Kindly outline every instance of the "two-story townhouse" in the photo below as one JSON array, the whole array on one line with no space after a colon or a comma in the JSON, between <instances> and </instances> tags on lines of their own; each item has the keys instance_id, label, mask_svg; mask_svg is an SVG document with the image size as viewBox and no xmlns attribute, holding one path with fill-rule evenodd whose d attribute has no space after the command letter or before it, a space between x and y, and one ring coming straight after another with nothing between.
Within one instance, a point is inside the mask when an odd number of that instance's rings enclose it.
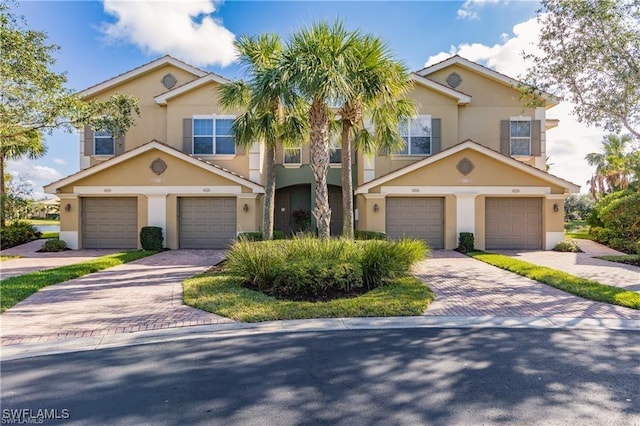
<instances>
[{"instance_id":1,"label":"two-story townhouse","mask_svg":"<svg viewBox=\"0 0 640 426\"><path fill-rule=\"evenodd\" d=\"M412 74L414 86L411 96L417 101L418 115L400 128L407 145L400 154L354 155L354 176L357 229L385 232L391 237L410 236L424 238L434 248L455 248L459 232L474 232L477 248L550 248L563 237L563 205L566 194L580 190L576 185L545 172L546 132L558 122L546 118L546 108L524 108L515 80L460 57L456 56ZM235 115L222 110L217 101L216 89L228 80L166 56L85 90L82 95L88 99L101 99L119 91L138 97L142 115L124 138L113 139L109 134L84 129L80 134L80 172L49 184L44 190L61 198L61 238L72 248L108 247L136 249L141 226L161 226L167 248L191 248L224 247L241 232L259 231L262 213L264 156L259 144L240 150L229 131ZM299 147L280 149L277 154L275 227L288 233L302 228L301 218L313 208L313 179L309 164L309 146L302 140ZM328 177L333 234L339 234L341 227L340 149L334 150ZM547 109L556 103L550 95L546 100Z\"/></svg>"}]
</instances>

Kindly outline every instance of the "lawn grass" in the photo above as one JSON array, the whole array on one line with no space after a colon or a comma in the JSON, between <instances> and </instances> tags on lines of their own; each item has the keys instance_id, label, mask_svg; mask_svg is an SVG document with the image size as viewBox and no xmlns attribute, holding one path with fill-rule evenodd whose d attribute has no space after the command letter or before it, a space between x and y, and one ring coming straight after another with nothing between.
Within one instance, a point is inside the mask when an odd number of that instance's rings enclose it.
<instances>
[{"instance_id":1,"label":"lawn grass","mask_svg":"<svg viewBox=\"0 0 640 426\"><path fill-rule=\"evenodd\" d=\"M0 261L4 261L19 258L20 258L23 256L15 255L0 255Z\"/></svg>"},{"instance_id":2,"label":"lawn grass","mask_svg":"<svg viewBox=\"0 0 640 426\"><path fill-rule=\"evenodd\" d=\"M635 266L640 266L640 255L607 255L603 256L596 256L595 258L613 262L628 264Z\"/></svg>"},{"instance_id":3,"label":"lawn grass","mask_svg":"<svg viewBox=\"0 0 640 426\"><path fill-rule=\"evenodd\" d=\"M59 237L59 232L42 232L40 239L49 239L53 238L58 239Z\"/></svg>"},{"instance_id":4,"label":"lawn grass","mask_svg":"<svg viewBox=\"0 0 640 426\"><path fill-rule=\"evenodd\" d=\"M593 238L589 233L589 226L587 225L585 220L572 220L574 221L565 222L564 227L565 237L568 238L581 239L585 239L592 240Z\"/></svg>"},{"instance_id":5,"label":"lawn grass","mask_svg":"<svg viewBox=\"0 0 640 426\"><path fill-rule=\"evenodd\" d=\"M5 311L37 291L46 286L62 282L115 266L158 253L154 251L137 250L110 254L86 262L40 271L28 273L19 276L7 278L0 281L0 313Z\"/></svg>"},{"instance_id":6,"label":"lawn grass","mask_svg":"<svg viewBox=\"0 0 640 426\"><path fill-rule=\"evenodd\" d=\"M307 302L278 300L263 293L245 288L241 277L231 275L225 272L216 272L203 274L186 280L183 284L183 300L185 304L235 320L245 322L255 322L275 320L344 317L414 316L423 314L435 296L421 281L413 277L396 278L391 283L354 298L337 299L325 302Z\"/></svg>"},{"instance_id":7,"label":"lawn grass","mask_svg":"<svg viewBox=\"0 0 640 426\"><path fill-rule=\"evenodd\" d=\"M60 225L60 221L58 220L37 219L27 219L25 221L35 226L42 225Z\"/></svg>"},{"instance_id":8,"label":"lawn grass","mask_svg":"<svg viewBox=\"0 0 640 426\"><path fill-rule=\"evenodd\" d=\"M550 268L536 265L504 255L477 251L468 253L467 255L484 262L549 285L572 294L588 299L627 307L640 310L640 294L629 290L603 284Z\"/></svg>"}]
</instances>

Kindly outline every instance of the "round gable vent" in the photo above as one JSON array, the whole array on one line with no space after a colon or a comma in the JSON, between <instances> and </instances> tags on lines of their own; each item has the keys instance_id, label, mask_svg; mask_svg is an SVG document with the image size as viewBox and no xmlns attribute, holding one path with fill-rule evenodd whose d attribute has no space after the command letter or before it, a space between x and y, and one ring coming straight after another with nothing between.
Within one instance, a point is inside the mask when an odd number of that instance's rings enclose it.
<instances>
[{"instance_id":1,"label":"round gable vent","mask_svg":"<svg viewBox=\"0 0 640 426\"><path fill-rule=\"evenodd\" d=\"M459 161L456 167L461 174L465 176L466 176L471 173L471 172L474 168L474 166L472 162L466 158L463 158L463 159Z\"/></svg>"},{"instance_id":2,"label":"round gable vent","mask_svg":"<svg viewBox=\"0 0 640 426\"><path fill-rule=\"evenodd\" d=\"M454 88L458 87L461 83L462 81L462 77L458 74L454 72L453 72L447 76L446 81L449 86L453 88Z\"/></svg>"},{"instance_id":3,"label":"round gable vent","mask_svg":"<svg viewBox=\"0 0 640 426\"><path fill-rule=\"evenodd\" d=\"M150 164L150 168L154 174L159 175L160 175L166 171L167 167L166 163L161 159L157 158Z\"/></svg>"},{"instance_id":4,"label":"round gable vent","mask_svg":"<svg viewBox=\"0 0 640 426\"><path fill-rule=\"evenodd\" d=\"M177 79L171 74L166 74L162 79L161 81L165 88L170 89L175 86L176 82L177 84Z\"/></svg>"}]
</instances>

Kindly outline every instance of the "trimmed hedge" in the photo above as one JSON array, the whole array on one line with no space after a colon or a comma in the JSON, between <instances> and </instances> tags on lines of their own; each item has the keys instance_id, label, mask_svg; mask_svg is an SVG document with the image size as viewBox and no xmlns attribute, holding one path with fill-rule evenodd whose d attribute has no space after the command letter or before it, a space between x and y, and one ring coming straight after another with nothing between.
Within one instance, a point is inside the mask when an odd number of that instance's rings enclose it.
<instances>
[{"instance_id":1,"label":"trimmed hedge","mask_svg":"<svg viewBox=\"0 0 640 426\"><path fill-rule=\"evenodd\" d=\"M62 240L56 239L47 239L39 251L42 252L56 252L63 251L68 249L66 242Z\"/></svg>"},{"instance_id":2,"label":"trimmed hedge","mask_svg":"<svg viewBox=\"0 0 640 426\"><path fill-rule=\"evenodd\" d=\"M385 233L373 231L358 230L354 230L354 238L357 240L387 240L387 236Z\"/></svg>"},{"instance_id":3,"label":"trimmed hedge","mask_svg":"<svg viewBox=\"0 0 640 426\"><path fill-rule=\"evenodd\" d=\"M474 238L474 234L469 232L460 232L459 235L459 244L457 250L462 253L473 252L475 243Z\"/></svg>"},{"instance_id":4,"label":"trimmed hedge","mask_svg":"<svg viewBox=\"0 0 640 426\"><path fill-rule=\"evenodd\" d=\"M37 228L28 222L24 221L16 221L0 229L0 248L5 249L26 243L40 238L42 234L37 229Z\"/></svg>"},{"instance_id":5,"label":"trimmed hedge","mask_svg":"<svg viewBox=\"0 0 640 426\"><path fill-rule=\"evenodd\" d=\"M572 239L566 239L559 242L554 246L552 250L558 252L574 252L572 253L582 252L582 251L576 241Z\"/></svg>"},{"instance_id":6,"label":"trimmed hedge","mask_svg":"<svg viewBox=\"0 0 640 426\"><path fill-rule=\"evenodd\" d=\"M238 238L239 240L250 241L263 241L263 232L242 232L244 233L239 233ZM273 230L273 240L279 240L284 239L284 232L279 230Z\"/></svg>"},{"instance_id":7,"label":"trimmed hedge","mask_svg":"<svg viewBox=\"0 0 640 426\"><path fill-rule=\"evenodd\" d=\"M146 226L141 228L140 235L140 239L141 245L143 250L159 251L163 249L164 239L162 233L162 228L154 226Z\"/></svg>"}]
</instances>

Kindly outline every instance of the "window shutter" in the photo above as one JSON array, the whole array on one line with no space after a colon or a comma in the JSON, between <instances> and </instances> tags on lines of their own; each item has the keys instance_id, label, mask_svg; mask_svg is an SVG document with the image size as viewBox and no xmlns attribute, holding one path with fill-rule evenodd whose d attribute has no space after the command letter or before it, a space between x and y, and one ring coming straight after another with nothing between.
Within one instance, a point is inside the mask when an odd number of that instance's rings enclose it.
<instances>
[{"instance_id":1,"label":"window shutter","mask_svg":"<svg viewBox=\"0 0 640 426\"><path fill-rule=\"evenodd\" d=\"M505 155L510 156L510 120L501 120L500 125L500 152Z\"/></svg>"},{"instance_id":2,"label":"window shutter","mask_svg":"<svg viewBox=\"0 0 640 426\"><path fill-rule=\"evenodd\" d=\"M186 154L192 154L193 140L193 134L192 129L193 123L191 118L184 118L183 121L183 152Z\"/></svg>"},{"instance_id":3,"label":"window shutter","mask_svg":"<svg viewBox=\"0 0 640 426\"><path fill-rule=\"evenodd\" d=\"M90 156L94 155L94 133L92 129L88 126L84 126L84 155L86 156Z\"/></svg>"},{"instance_id":4,"label":"window shutter","mask_svg":"<svg viewBox=\"0 0 640 426\"><path fill-rule=\"evenodd\" d=\"M437 118L438 119L432 119L432 127L431 131L432 131L431 155L435 154L441 151L441 119Z\"/></svg>"},{"instance_id":5,"label":"window shutter","mask_svg":"<svg viewBox=\"0 0 640 426\"><path fill-rule=\"evenodd\" d=\"M125 149L125 139L124 135L115 138L115 154L116 156L124 153Z\"/></svg>"},{"instance_id":6,"label":"window shutter","mask_svg":"<svg viewBox=\"0 0 640 426\"><path fill-rule=\"evenodd\" d=\"M531 156L541 156L541 121L539 120L532 121L531 140Z\"/></svg>"}]
</instances>

